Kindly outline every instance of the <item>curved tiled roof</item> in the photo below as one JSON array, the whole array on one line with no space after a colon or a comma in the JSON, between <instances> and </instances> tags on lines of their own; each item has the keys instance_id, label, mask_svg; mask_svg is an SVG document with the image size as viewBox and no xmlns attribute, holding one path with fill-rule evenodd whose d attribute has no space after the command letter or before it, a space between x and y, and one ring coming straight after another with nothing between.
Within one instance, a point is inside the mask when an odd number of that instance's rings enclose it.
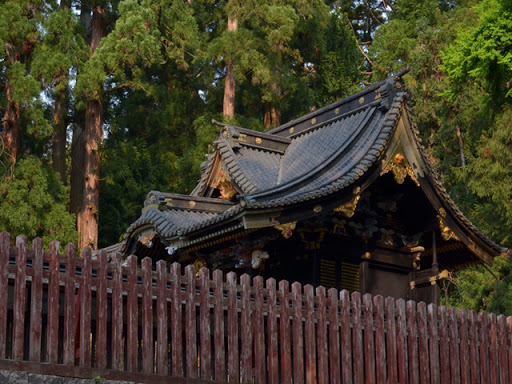
<instances>
[{"instance_id":1,"label":"curved tiled roof","mask_svg":"<svg viewBox=\"0 0 512 384\"><path fill-rule=\"evenodd\" d=\"M138 220L130 226L125 236L129 238L136 233L138 228L153 227L156 232L170 242L181 236L194 235L208 228L212 231L226 225L260 209L288 209L305 202L325 197L350 187L383 157L405 108L405 116L410 116L408 93L404 91L402 79L395 77L374 85L345 99L276 128L268 133L261 133L223 124L221 134L215 142L215 153L208 155L207 162L203 164L201 180L191 196L161 194L157 196L159 201L177 199L182 203L172 204L150 204L156 198L148 196L149 204ZM413 131L414 143L420 153L436 192L455 218L468 231L497 253L503 250L479 231L462 213L450 198L423 152L418 136ZM220 165L240 193L232 203L206 197L211 191L207 184ZM408 126L415 128L410 120ZM275 225L270 221L265 225Z\"/></svg>"}]
</instances>

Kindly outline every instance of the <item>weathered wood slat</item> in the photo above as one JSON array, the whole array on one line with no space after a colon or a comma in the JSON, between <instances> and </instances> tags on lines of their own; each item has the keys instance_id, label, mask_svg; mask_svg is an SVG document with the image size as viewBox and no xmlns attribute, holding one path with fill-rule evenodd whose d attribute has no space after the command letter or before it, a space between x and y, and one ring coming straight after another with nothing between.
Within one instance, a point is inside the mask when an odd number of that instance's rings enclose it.
<instances>
[{"instance_id":1,"label":"weathered wood slat","mask_svg":"<svg viewBox=\"0 0 512 384\"><path fill-rule=\"evenodd\" d=\"M378 295L373 298L374 310L375 341L375 358L376 378L378 383L384 383L387 381L386 368L386 349L385 340L384 317L384 298L380 295Z\"/></svg>"},{"instance_id":2,"label":"weathered wood slat","mask_svg":"<svg viewBox=\"0 0 512 384\"><path fill-rule=\"evenodd\" d=\"M241 276L242 296L241 330L241 381L244 383L252 381L252 336L251 311L252 313L251 305L250 282L251 280L249 275L245 274Z\"/></svg>"},{"instance_id":3,"label":"weathered wood slat","mask_svg":"<svg viewBox=\"0 0 512 384\"><path fill-rule=\"evenodd\" d=\"M318 371L318 384L329 384L328 369L328 344L327 333L326 294L324 287L316 287L316 295L318 302L317 311L318 315L317 332L317 341Z\"/></svg>"},{"instance_id":4,"label":"weathered wood slat","mask_svg":"<svg viewBox=\"0 0 512 384\"><path fill-rule=\"evenodd\" d=\"M365 351L364 349L365 357L365 383L370 384L376 383L376 374L375 370L376 366L375 353L374 328L374 320L373 305L372 296L368 293L363 295L364 321L364 337Z\"/></svg>"},{"instance_id":5,"label":"weathered wood slat","mask_svg":"<svg viewBox=\"0 0 512 384\"><path fill-rule=\"evenodd\" d=\"M58 241L52 241L50 244L49 267L48 298L48 309L47 332L46 350L47 362L51 364L56 364L58 361L59 313L59 259L60 245Z\"/></svg>"},{"instance_id":6,"label":"weathered wood slat","mask_svg":"<svg viewBox=\"0 0 512 384\"><path fill-rule=\"evenodd\" d=\"M279 366L278 343L277 313L277 301L276 280L271 278L267 280L266 285L268 296L267 334L268 362L268 383L275 384L279 383Z\"/></svg>"},{"instance_id":7,"label":"weathered wood slat","mask_svg":"<svg viewBox=\"0 0 512 384\"><path fill-rule=\"evenodd\" d=\"M147 257L142 260L143 283L144 291L142 298L142 370L141 368L142 373L149 374L153 373L153 310L152 287L152 258Z\"/></svg>"},{"instance_id":8,"label":"weathered wood slat","mask_svg":"<svg viewBox=\"0 0 512 384\"><path fill-rule=\"evenodd\" d=\"M496 319L496 314L490 313L487 317L488 321L489 343L488 349L489 359L489 384L498 384L499 380L498 363L499 363L498 356L497 324Z\"/></svg>"},{"instance_id":9,"label":"weathered wood slat","mask_svg":"<svg viewBox=\"0 0 512 384\"><path fill-rule=\"evenodd\" d=\"M112 256L113 270L112 309L112 369L117 370L123 370L123 363L122 359L123 353L123 292L122 279L123 279L122 272L122 255L117 252Z\"/></svg>"},{"instance_id":10,"label":"weathered wood slat","mask_svg":"<svg viewBox=\"0 0 512 384\"><path fill-rule=\"evenodd\" d=\"M231 272L227 274L228 294L228 306L227 319L228 323L227 327L228 337L228 378L230 383L239 383L239 351L238 340L239 336L238 329L237 292L237 276L235 272Z\"/></svg>"},{"instance_id":11,"label":"weathered wood slat","mask_svg":"<svg viewBox=\"0 0 512 384\"><path fill-rule=\"evenodd\" d=\"M79 329L80 344L79 349L80 367L91 367L91 296L92 274L92 253L90 248L86 247L82 251L83 262L81 283L79 291L80 293L80 313Z\"/></svg>"},{"instance_id":12,"label":"weathered wood slat","mask_svg":"<svg viewBox=\"0 0 512 384\"><path fill-rule=\"evenodd\" d=\"M359 292L353 292L351 295L351 300L353 307L352 326L352 348L347 350L347 345L342 345L342 361L344 361L343 354L352 353L353 359L353 376L355 384L361 384L365 383L364 368L363 330L362 332L363 326L361 314L361 296ZM346 315L344 315L344 311L350 310L342 303L341 313L342 317L342 322L345 323ZM347 368L344 363L342 365L342 371Z\"/></svg>"},{"instance_id":13,"label":"weathered wood slat","mask_svg":"<svg viewBox=\"0 0 512 384\"><path fill-rule=\"evenodd\" d=\"M450 356L451 378L451 383L456 384L460 383L460 370L459 335L458 328L457 313L455 307L450 307L448 310L448 330L450 341Z\"/></svg>"},{"instance_id":14,"label":"weathered wood slat","mask_svg":"<svg viewBox=\"0 0 512 384\"><path fill-rule=\"evenodd\" d=\"M481 382L487 382L489 379L489 367L488 344L488 339L487 318L487 314L479 311L478 316L478 322L480 345L479 351L480 359L480 364Z\"/></svg>"},{"instance_id":15,"label":"weathered wood slat","mask_svg":"<svg viewBox=\"0 0 512 384\"><path fill-rule=\"evenodd\" d=\"M409 369L409 378L411 384L420 384L419 371L418 341L417 337L418 335L417 328L417 318L416 303L413 301L407 301L406 306L406 312L408 320L408 335L407 339L408 343Z\"/></svg>"},{"instance_id":16,"label":"weathered wood slat","mask_svg":"<svg viewBox=\"0 0 512 384\"><path fill-rule=\"evenodd\" d=\"M290 347L291 343L290 336L290 309L289 304L290 300L289 289L289 283L286 281L279 281L279 290L281 295L280 310L280 342L281 382L284 384L288 384L292 383L292 377L291 354Z\"/></svg>"},{"instance_id":17,"label":"weathered wood slat","mask_svg":"<svg viewBox=\"0 0 512 384\"><path fill-rule=\"evenodd\" d=\"M98 254L99 267L99 271L97 271L97 287L96 330L97 334L96 337L96 367L104 370L107 366L107 289L107 253L103 250Z\"/></svg>"},{"instance_id":18,"label":"weathered wood slat","mask_svg":"<svg viewBox=\"0 0 512 384\"><path fill-rule=\"evenodd\" d=\"M169 374L168 347L169 340L168 339L168 305L167 301L168 295L167 283L168 279L167 268L167 263L163 260L159 260L156 267L158 278L158 286L159 294L157 298L156 309L157 341L157 359L156 370L157 374L166 376ZM176 284L174 278L172 284ZM173 344L172 351L174 348Z\"/></svg>"},{"instance_id":19,"label":"weathered wood slat","mask_svg":"<svg viewBox=\"0 0 512 384\"><path fill-rule=\"evenodd\" d=\"M254 378L256 384L263 383L266 381L265 376L265 364L266 360L265 351L265 344L264 313L263 309L264 299L263 288L264 288L262 276L256 276L253 280L253 284L255 292L254 303L254 308L252 321L254 336Z\"/></svg>"},{"instance_id":20,"label":"weathered wood slat","mask_svg":"<svg viewBox=\"0 0 512 384\"><path fill-rule=\"evenodd\" d=\"M14 294L14 304L13 317L17 320L13 322L13 358L16 360L23 360L24 339L25 319L26 284L26 259L27 237L24 235L19 235L16 239L16 249L17 253L16 258L16 276Z\"/></svg>"},{"instance_id":21,"label":"weathered wood slat","mask_svg":"<svg viewBox=\"0 0 512 384\"><path fill-rule=\"evenodd\" d=\"M397 362L397 337L396 326L395 309L396 305L395 303L395 299L391 297L387 297L385 300L385 314L387 321L386 346L386 357L388 382L393 383L398 382L398 375L397 371L398 367Z\"/></svg>"},{"instance_id":22,"label":"weathered wood slat","mask_svg":"<svg viewBox=\"0 0 512 384\"><path fill-rule=\"evenodd\" d=\"M329 319L329 374L332 384L341 384L341 370L340 363L341 359L340 350L339 315L339 309L338 291L334 288L329 288L328 293ZM348 301L348 292L346 292L347 299Z\"/></svg>"},{"instance_id":23,"label":"weathered wood slat","mask_svg":"<svg viewBox=\"0 0 512 384\"><path fill-rule=\"evenodd\" d=\"M438 335L438 308L436 304L432 303L427 306L428 333L429 339L429 351L428 349L430 363L430 367L431 383L436 384L440 383L440 365L439 356L440 358Z\"/></svg>"},{"instance_id":24,"label":"weathered wood slat","mask_svg":"<svg viewBox=\"0 0 512 384\"><path fill-rule=\"evenodd\" d=\"M172 346L171 350L172 370L172 375L178 377L183 377L184 375L183 365L182 318L181 282L180 276L181 274L181 265L178 263L173 263L171 267L171 332ZM165 294L165 311L167 311L167 288L165 285L165 290L159 292ZM167 361L167 356L163 358ZM167 327L165 331L167 333ZM167 349L167 343L165 348Z\"/></svg>"},{"instance_id":25,"label":"weathered wood slat","mask_svg":"<svg viewBox=\"0 0 512 384\"><path fill-rule=\"evenodd\" d=\"M293 307L293 318L292 322L293 336L293 383L298 384L302 384L305 382L304 371L304 345L302 316L302 288L300 283L296 282L292 283Z\"/></svg>"},{"instance_id":26,"label":"weathered wood slat","mask_svg":"<svg viewBox=\"0 0 512 384\"><path fill-rule=\"evenodd\" d=\"M198 359L197 350L197 339L196 306L196 285L195 268L192 264L185 268L185 277L187 285L186 296L187 297L185 309L185 319L186 325L185 329L186 349L186 376L190 378L197 378L198 374L198 370L197 363Z\"/></svg>"},{"instance_id":27,"label":"weathered wood slat","mask_svg":"<svg viewBox=\"0 0 512 384\"><path fill-rule=\"evenodd\" d=\"M137 258L131 254L127 259L128 271L128 286L127 309L127 346L126 350L127 356L127 370L130 372L138 372L138 298L137 287L138 283L137 278Z\"/></svg>"},{"instance_id":28,"label":"weathered wood slat","mask_svg":"<svg viewBox=\"0 0 512 384\"><path fill-rule=\"evenodd\" d=\"M506 322L507 318L503 315L499 315L497 318L498 326L499 355L499 373L500 383L509 383L510 377L508 362L508 357L507 344L509 339L509 335L507 326Z\"/></svg>"},{"instance_id":29,"label":"weathered wood slat","mask_svg":"<svg viewBox=\"0 0 512 384\"><path fill-rule=\"evenodd\" d=\"M32 246L33 250L32 267L33 272L31 288L30 324L29 357L30 361L37 362L41 362L41 347L42 325L42 296L43 290L42 283L43 261L43 241L40 237L33 239Z\"/></svg>"},{"instance_id":30,"label":"weathered wood slat","mask_svg":"<svg viewBox=\"0 0 512 384\"><path fill-rule=\"evenodd\" d=\"M10 234L7 232L1 232L0 235L0 308L7 308L8 298L8 270L9 260L10 238ZM0 359L6 359L7 337L7 310L0 310Z\"/></svg>"},{"instance_id":31,"label":"weathered wood slat","mask_svg":"<svg viewBox=\"0 0 512 384\"><path fill-rule=\"evenodd\" d=\"M316 360L315 326L314 317L314 305L313 286L308 284L309 285L304 286L305 308L306 312L305 317L305 349L306 355L305 359L306 369L306 383L317 383Z\"/></svg>"},{"instance_id":32,"label":"weathered wood slat","mask_svg":"<svg viewBox=\"0 0 512 384\"><path fill-rule=\"evenodd\" d=\"M441 306L438 308L439 318L439 348L441 383L446 384L450 384L450 359L449 350L448 327L448 322L447 311L445 306Z\"/></svg>"},{"instance_id":33,"label":"weathered wood slat","mask_svg":"<svg viewBox=\"0 0 512 384\"><path fill-rule=\"evenodd\" d=\"M209 269L203 268L199 271L200 285L200 322L199 326L200 332L200 365L201 379L206 380L211 380L212 378L211 358L212 354L211 341L210 308L209 309L210 302L209 273Z\"/></svg>"},{"instance_id":34,"label":"weathered wood slat","mask_svg":"<svg viewBox=\"0 0 512 384\"><path fill-rule=\"evenodd\" d=\"M460 333L460 358L461 382L464 384L469 384L471 376L470 371L470 364L469 341L469 327L467 317L467 311L464 309L460 309L458 312L458 322ZM440 327L442 330L442 325Z\"/></svg>"},{"instance_id":35,"label":"weathered wood slat","mask_svg":"<svg viewBox=\"0 0 512 384\"><path fill-rule=\"evenodd\" d=\"M407 349L407 344L406 311L406 307L405 300L399 298L396 303L397 313L398 311L397 332L397 347L398 369L398 377L400 383L409 383L409 369Z\"/></svg>"},{"instance_id":36,"label":"weathered wood slat","mask_svg":"<svg viewBox=\"0 0 512 384\"><path fill-rule=\"evenodd\" d=\"M214 342L215 360L214 358L215 366L215 381L226 382L225 357L224 330L224 304L223 300L224 298L223 275L222 271L218 270L213 271L214 295L213 301L214 307Z\"/></svg>"},{"instance_id":37,"label":"weathered wood slat","mask_svg":"<svg viewBox=\"0 0 512 384\"><path fill-rule=\"evenodd\" d=\"M477 346L478 344L477 321L477 315L475 311L471 310L468 317L469 323L469 330L470 352L471 380L471 383L475 384L480 383L480 363L478 350Z\"/></svg>"},{"instance_id":38,"label":"weathered wood slat","mask_svg":"<svg viewBox=\"0 0 512 384\"><path fill-rule=\"evenodd\" d=\"M420 382L423 384L430 384L430 374L429 365L428 346L427 323L426 305L423 301L417 304L417 311L418 325L417 324L418 335L419 366Z\"/></svg>"},{"instance_id":39,"label":"weathered wood slat","mask_svg":"<svg viewBox=\"0 0 512 384\"><path fill-rule=\"evenodd\" d=\"M63 344L63 363L67 365L73 365L75 356L75 313L76 299L75 295L76 267L76 246L73 244L68 244L65 249L66 256L65 283L66 281L65 290L64 315Z\"/></svg>"},{"instance_id":40,"label":"weathered wood slat","mask_svg":"<svg viewBox=\"0 0 512 384\"><path fill-rule=\"evenodd\" d=\"M508 363L509 375L509 379L512 383L512 347L511 349L508 345L508 341L507 339L508 353ZM510 317L507 317L507 329L509 337L512 335L512 316L508 316Z\"/></svg>"}]
</instances>

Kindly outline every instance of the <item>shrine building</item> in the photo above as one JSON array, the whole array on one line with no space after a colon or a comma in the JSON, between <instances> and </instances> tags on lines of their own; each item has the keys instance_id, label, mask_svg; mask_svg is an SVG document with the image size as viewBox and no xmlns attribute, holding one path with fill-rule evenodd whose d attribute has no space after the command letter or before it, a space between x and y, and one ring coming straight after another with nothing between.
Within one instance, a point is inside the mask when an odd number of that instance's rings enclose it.
<instances>
[{"instance_id":1,"label":"shrine building","mask_svg":"<svg viewBox=\"0 0 512 384\"><path fill-rule=\"evenodd\" d=\"M310 284L428 302L439 302L439 283L450 272L471 264L490 264L504 249L480 232L454 204L425 155L415 127L409 104L410 95L401 77L397 75L342 100L289 122L265 133L220 123L220 134L202 167L202 176L193 192L189 195L150 191L140 216L128 229L120 249L125 254L169 260L211 268Z\"/></svg>"}]
</instances>

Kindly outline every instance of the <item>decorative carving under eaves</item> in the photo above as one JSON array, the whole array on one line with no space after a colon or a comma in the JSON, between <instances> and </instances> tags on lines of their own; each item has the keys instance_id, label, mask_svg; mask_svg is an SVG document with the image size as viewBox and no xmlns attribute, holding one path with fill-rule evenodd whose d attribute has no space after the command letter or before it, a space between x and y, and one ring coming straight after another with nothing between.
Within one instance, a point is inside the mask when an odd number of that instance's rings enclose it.
<instances>
[{"instance_id":1,"label":"decorative carving under eaves","mask_svg":"<svg viewBox=\"0 0 512 384\"><path fill-rule=\"evenodd\" d=\"M282 236L286 239L288 239L293 235L293 231L296 227L297 222L290 222L292 223L283 224L274 226L275 229L281 232Z\"/></svg>"},{"instance_id":2,"label":"decorative carving under eaves","mask_svg":"<svg viewBox=\"0 0 512 384\"><path fill-rule=\"evenodd\" d=\"M233 185L229 180L224 172L224 170L221 170L217 183L215 187L219 190L220 194L220 198L225 200L232 201L235 196L237 192Z\"/></svg>"},{"instance_id":3,"label":"decorative carving under eaves","mask_svg":"<svg viewBox=\"0 0 512 384\"><path fill-rule=\"evenodd\" d=\"M300 234L301 240L305 245L305 250L317 250L321 248L321 244L323 241L328 228L324 227L320 227L312 228L303 227L298 230L299 234Z\"/></svg>"},{"instance_id":4,"label":"decorative carving under eaves","mask_svg":"<svg viewBox=\"0 0 512 384\"><path fill-rule=\"evenodd\" d=\"M391 171L393 173L394 179L398 184L403 184L407 175L412 179L417 186L420 186L419 182L414 174L414 173L405 156L399 153L397 153L381 172L381 176Z\"/></svg>"},{"instance_id":5,"label":"decorative carving under eaves","mask_svg":"<svg viewBox=\"0 0 512 384\"><path fill-rule=\"evenodd\" d=\"M342 213L345 217L350 218L353 216L357 207L357 204L360 198L360 195L357 195L353 200L341 206L334 209L334 212L338 213Z\"/></svg>"},{"instance_id":6,"label":"decorative carving under eaves","mask_svg":"<svg viewBox=\"0 0 512 384\"><path fill-rule=\"evenodd\" d=\"M457 241L461 241L460 240L457 236L446 224L443 219L444 218L446 217L446 212L444 208L440 208L439 213L440 213L437 217L441 234L441 237L446 241L453 239Z\"/></svg>"},{"instance_id":7,"label":"decorative carving under eaves","mask_svg":"<svg viewBox=\"0 0 512 384\"><path fill-rule=\"evenodd\" d=\"M203 268L208 268L208 265L205 259L204 259L200 257L194 261L193 265L195 269L196 274L195 272L196 277L199 277L199 271Z\"/></svg>"}]
</instances>

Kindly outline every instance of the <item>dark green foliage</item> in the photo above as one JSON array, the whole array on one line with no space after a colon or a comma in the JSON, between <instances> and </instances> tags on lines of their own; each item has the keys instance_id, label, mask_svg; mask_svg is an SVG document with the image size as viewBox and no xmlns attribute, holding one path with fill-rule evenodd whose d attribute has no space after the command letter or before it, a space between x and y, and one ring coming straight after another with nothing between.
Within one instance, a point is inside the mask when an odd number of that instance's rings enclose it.
<instances>
[{"instance_id":1,"label":"dark green foliage","mask_svg":"<svg viewBox=\"0 0 512 384\"><path fill-rule=\"evenodd\" d=\"M4 177L0 179L0 229L9 231L13 237L25 233L30 239L39 236L43 238L47 247L51 240L58 240L63 244L77 241L77 234L75 226L75 216L67 212L67 204L68 192L52 169L34 156L30 156L17 162L14 173L11 178Z\"/></svg>"}]
</instances>

